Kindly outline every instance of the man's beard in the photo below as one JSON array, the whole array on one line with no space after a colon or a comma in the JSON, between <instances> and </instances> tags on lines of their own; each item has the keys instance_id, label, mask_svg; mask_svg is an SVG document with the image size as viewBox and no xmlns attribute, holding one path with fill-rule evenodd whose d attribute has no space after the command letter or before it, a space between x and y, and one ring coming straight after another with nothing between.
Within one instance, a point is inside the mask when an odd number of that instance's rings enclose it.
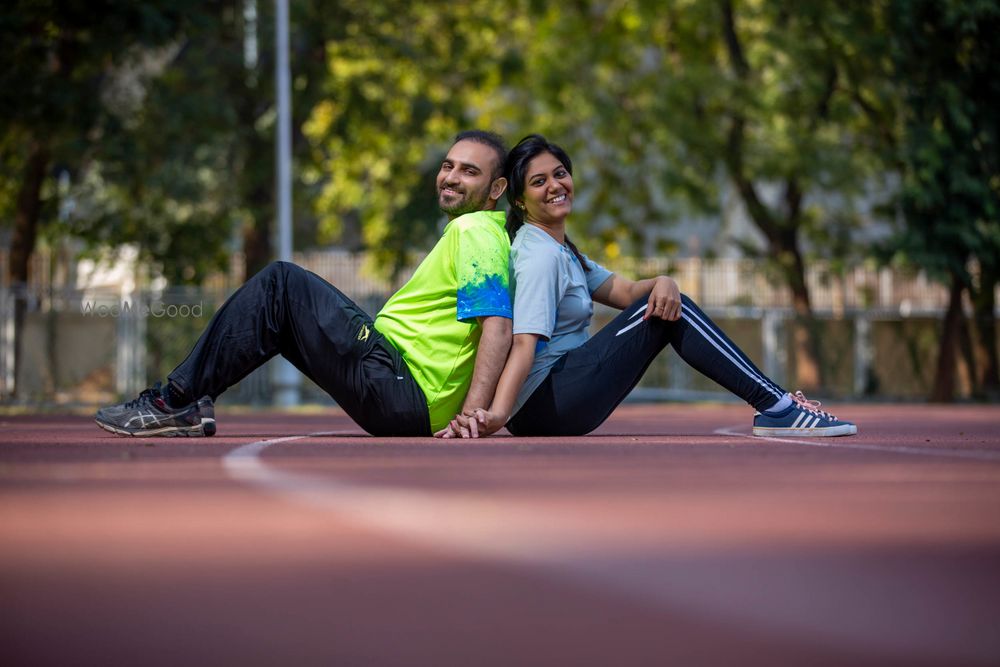
<instances>
[{"instance_id":1,"label":"man's beard","mask_svg":"<svg viewBox=\"0 0 1000 667\"><path fill-rule=\"evenodd\" d=\"M455 217L469 213L483 210L485 205L489 198L489 190L485 189L481 191L473 193L465 192L464 195L451 203L447 203L441 199L441 195L439 190L439 208L445 213Z\"/></svg>"}]
</instances>

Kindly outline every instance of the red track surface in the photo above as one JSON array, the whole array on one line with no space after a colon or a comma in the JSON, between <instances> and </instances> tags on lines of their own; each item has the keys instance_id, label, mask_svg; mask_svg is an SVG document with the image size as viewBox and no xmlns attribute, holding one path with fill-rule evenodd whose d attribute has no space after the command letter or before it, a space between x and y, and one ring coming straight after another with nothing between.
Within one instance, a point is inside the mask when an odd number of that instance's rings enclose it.
<instances>
[{"instance_id":1,"label":"red track surface","mask_svg":"<svg viewBox=\"0 0 1000 667\"><path fill-rule=\"evenodd\" d=\"M3 665L223 664L424 665L1000 665L1000 409L994 407L837 406L836 412L861 424L859 437L778 442L717 433L749 433L749 408L676 406L625 406L594 436L561 440L500 437L475 442L369 438L335 410L320 416L220 414L219 436L208 440L126 439L105 434L84 417L3 417L0 451L0 660ZM324 431L337 433L267 444L263 441Z\"/></svg>"}]
</instances>

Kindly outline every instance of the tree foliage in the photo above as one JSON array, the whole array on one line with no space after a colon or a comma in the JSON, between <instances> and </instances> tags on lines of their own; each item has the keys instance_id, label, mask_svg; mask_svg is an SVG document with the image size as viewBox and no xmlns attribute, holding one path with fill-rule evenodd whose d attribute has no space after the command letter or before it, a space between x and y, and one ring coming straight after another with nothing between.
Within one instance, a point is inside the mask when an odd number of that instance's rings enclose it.
<instances>
[{"instance_id":1,"label":"tree foliage","mask_svg":"<svg viewBox=\"0 0 1000 667\"><path fill-rule=\"evenodd\" d=\"M539 131L568 148L577 167L578 195L572 225L577 242L599 258L670 251L677 246L673 223L739 209L758 230L741 251L765 258L796 304L796 363L806 385L820 383L821 359L804 264L816 257L849 263L868 251L855 238L879 204L895 195L906 224L890 249L896 261L923 267L943 281L958 282L987 314L999 271L996 50L991 39L999 11L995 0L770 3L764 0L656 1L473 0L447 4L394 0L303 0L291 3L297 245L332 242L371 250L383 266L398 268L433 242L443 218L434 205L433 175L454 133L472 126L499 131L511 140ZM0 129L0 215L13 222L12 255L29 255L34 239L21 222L35 216L53 236L72 232L99 247L132 242L173 282L198 281L238 245L246 251L248 274L269 260L274 211L273 3L235 0L130 3L16 0L0 19L0 101L6 110ZM53 177L59 170L72 174L76 213L64 226L57 221ZM257 65L248 64L244 50L252 33L258 41ZM966 271L972 257L983 269L974 277Z\"/></svg>"},{"instance_id":2,"label":"tree foliage","mask_svg":"<svg viewBox=\"0 0 1000 667\"><path fill-rule=\"evenodd\" d=\"M323 98L314 108L303 130L313 146L313 156L304 172L305 181L323 184L316 205L325 238L338 238L354 224L363 230L363 245L371 249L382 263L401 267L412 248L426 248L435 236L441 218L433 191L433 177L454 133L472 126L501 130L512 125L497 112L503 106L498 96L519 70L517 47L520 29L513 19L519 4L481 0L443 5L397 1L374 3L359 0L341 3L341 21L327 45L327 76Z\"/></svg>"},{"instance_id":3,"label":"tree foliage","mask_svg":"<svg viewBox=\"0 0 1000 667\"><path fill-rule=\"evenodd\" d=\"M669 236L672 222L703 212L719 212L734 199L759 231L759 243L744 245L743 251L767 259L792 296L797 316L795 340L800 383L807 387L821 385L820 348L803 266L809 257L843 257L852 251L851 234L861 222L867 192L881 180L879 144L883 133L887 85L884 36L880 30L880 5L856 6L824 1L790 6L764 2L608 3L582 0L573 4L549 3L532 20L532 39L524 46L527 76L518 99L525 125L547 131L581 158L583 184L574 223L588 238L599 237L607 249L646 253Z\"/></svg>"},{"instance_id":4,"label":"tree foliage","mask_svg":"<svg viewBox=\"0 0 1000 667\"><path fill-rule=\"evenodd\" d=\"M903 138L900 150L903 178L900 200L906 223L905 232L894 238L898 260L922 267L943 282L950 282L953 277L970 286L969 259L975 257L988 261L1000 246L1000 120L1000 80L997 76L1000 52L992 36L1000 26L1000 2L895 2L892 13L895 69L901 79Z\"/></svg>"},{"instance_id":5,"label":"tree foliage","mask_svg":"<svg viewBox=\"0 0 1000 667\"><path fill-rule=\"evenodd\" d=\"M953 398L956 350L963 335L962 294L971 294L978 315L981 375L973 378L989 391L1000 389L997 360L994 293L1000 267L1000 115L996 114L1000 104L1000 53L994 36L1000 27L1000 3L988 0L973 2L920 2L894 2L891 12L894 68L901 82L902 140L898 149L903 176L900 201L904 224L890 246L896 262L920 267L950 287L951 300L942 333L933 397L944 401ZM978 276L970 274L971 260L977 260Z\"/></svg>"},{"instance_id":6,"label":"tree foliage","mask_svg":"<svg viewBox=\"0 0 1000 667\"><path fill-rule=\"evenodd\" d=\"M27 296L24 289L29 280L30 262L40 230L47 222L53 236L67 233L52 224L56 217L57 188L53 187L56 173L82 173L89 154L101 141L100 125L108 107L107 96L113 75L127 70L134 56L158 49L173 39L191 8L187 2L116 3L105 0L90 2L47 0L14 0L0 16L0 106L5 112L0 123L1 179L14 181L16 186L0 188L0 215L10 230L8 280L14 289L14 355L15 377L20 361L21 334L27 310ZM115 96L123 104L127 96Z\"/></svg>"}]
</instances>

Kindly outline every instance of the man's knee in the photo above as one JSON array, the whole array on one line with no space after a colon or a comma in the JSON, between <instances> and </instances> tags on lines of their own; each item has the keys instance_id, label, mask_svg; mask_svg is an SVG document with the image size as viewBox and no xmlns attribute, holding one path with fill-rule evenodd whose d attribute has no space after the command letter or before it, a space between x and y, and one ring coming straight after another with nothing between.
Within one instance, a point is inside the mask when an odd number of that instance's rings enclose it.
<instances>
[{"instance_id":1,"label":"man's knee","mask_svg":"<svg viewBox=\"0 0 1000 667\"><path fill-rule=\"evenodd\" d=\"M297 270L302 271L301 267L289 261L277 260L271 262L260 271L258 275L275 275L284 276Z\"/></svg>"},{"instance_id":2,"label":"man's knee","mask_svg":"<svg viewBox=\"0 0 1000 667\"><path fill-rule=\"evenodd\" d=\"M296 264L291 262L278 260L271 262L255 275L254 279L270 282L280 286L300 281L306 277L307 271Z\"/></svg>"}]
</instances>

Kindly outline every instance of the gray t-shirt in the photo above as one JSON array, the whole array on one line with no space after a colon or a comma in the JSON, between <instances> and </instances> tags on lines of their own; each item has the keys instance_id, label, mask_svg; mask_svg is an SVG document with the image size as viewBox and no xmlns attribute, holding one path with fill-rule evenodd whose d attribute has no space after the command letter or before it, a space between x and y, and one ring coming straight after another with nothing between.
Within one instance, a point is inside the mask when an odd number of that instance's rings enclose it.
<instances>
[{"instance_id":1,"label":"gray t-shirt","mask_svg":"<svg viewBox=\"0 0 1000 667\"><path fill-rule=\"evenodd\" d=\"M512 415L516 413L548 374L551 367L567 352L578 347L588 340L588 330L593 311L592 293L611 277L612 273L584 256L591 270L586 273L571 250L537 227L527 223L519 229L511 246L510 272L510 287L513 300L513 334L531 333L542 336L538 343L533 365L515 403Z\"/></svg>"}]
</instances>

